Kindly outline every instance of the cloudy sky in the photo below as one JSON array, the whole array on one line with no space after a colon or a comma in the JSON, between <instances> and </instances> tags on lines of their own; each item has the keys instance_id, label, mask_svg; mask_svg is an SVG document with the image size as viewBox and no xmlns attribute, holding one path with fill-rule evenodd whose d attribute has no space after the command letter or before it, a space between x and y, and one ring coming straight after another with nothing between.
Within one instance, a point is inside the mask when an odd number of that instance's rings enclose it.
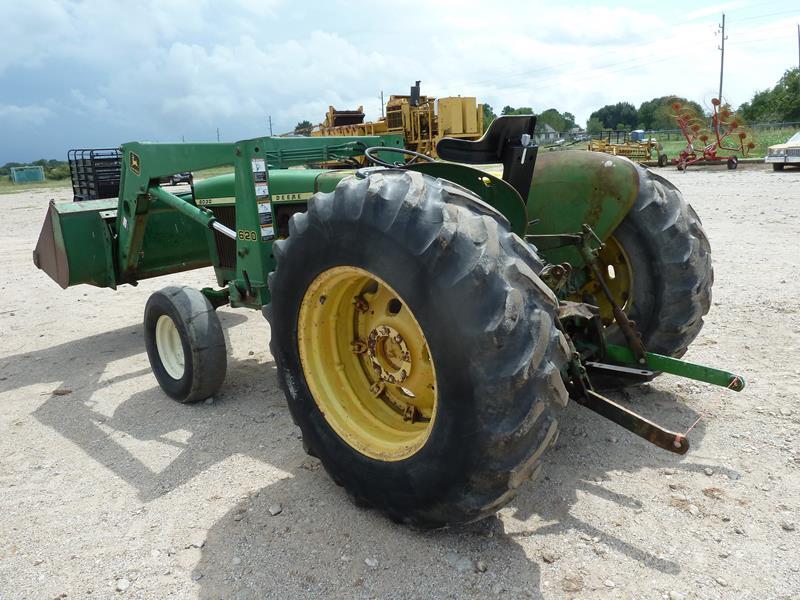
<instances>
[{"instance_id":1,"label":"cloudy sky","mask_svg":"<svg viewBox=\"0 0 800 600\"><path fill-rule=\"evenodd\" d=\"M717 26L722 11L728 16L724 97L735 106L750 99L754 91L772 86L786 69L798 65L797 24L800 20L800 3L735 0L721 4L692 2L568 2L447 0L422 2L275 0L127 0L0 0L4 32L0 46L0 163L64 157L68 148L113 146L128 141L215 141L218 127L221 139L229 141L267 134L270 114L275 133L290 131L299 120L321 121L329 104L343 109L364 105L368 118L380 116L380 93L406 93L413 80L422 80L423 93L436 96L473 95L497 109L507 104L573 112L583 124L594 109L623 99L637 104L656 96L679 93L708 106L718 87L719 61Z\"/></svg>"}]
</instances>

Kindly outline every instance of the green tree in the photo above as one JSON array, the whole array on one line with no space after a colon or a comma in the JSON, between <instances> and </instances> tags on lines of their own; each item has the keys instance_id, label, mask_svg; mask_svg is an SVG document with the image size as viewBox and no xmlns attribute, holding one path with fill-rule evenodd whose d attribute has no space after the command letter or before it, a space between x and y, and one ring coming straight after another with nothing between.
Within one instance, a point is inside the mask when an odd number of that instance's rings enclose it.
<instances>
[{"instance_id":1,"label":"green tree","mask_svg":"<svg viewBox=\"0 0 800 600\"><path fill-rule=\"evenodd\" d=\"M60 165L45 169L45 174L47 179L54 180L61 180L66 179L70 177L70 167L65 163Z\"/></svg>"},{"instance_id":2,"label":"green tree","mask_svg":"<svg viewBox=\"0 0 800 600\"><path fill-rule=\"evenodd\" d=\"M700 115L704 114L703 109L698 103L676 95L657 97L642 103L638 110L638 120L639 128L649 130L672 129L676 127L674 119L672 115L672 105L676 102L693 109Z\"/></svg>"},{"instance_id":3,"label":"green tree","mask_svg":"<svg viewBox=\"0 0 800 600\"><path fill-rule=\"evenodd\" d=\"M0 176L8 176L10 173L10 168L14 167L18 167L25 166L24 163L14 162L8 162L0 168Z\"/></svg>"},{"instance_id":4,"label":"green tree","mask_svg":"<svg viewBox=\"0 0 800 600\"><path fill-rule=\"evenodd\" d=\"M308 134L312 130L314 126L311 122L307 120L303 120L295 125L294 132L298 134Z\"/></svg>"},{"instance_id":5,"label":"green tree","mask_svg":"<svg viewBox=\"0 0 800 600\"><path fill-rule=\"evenodd\" d=\"M531 107L524 107L514 108L508 105L506 105L501 112L502 115L531 115L535 114Z\"/></svg>"},{"instance_id":6,"label":"green tree","mask_svg":"<svg viewBox=\"0 0 800 600\"><path fill-rule=\"evenodd\" d=\"M549 108L537 116L537 125L540 126L546 124L553 128L556 132L561 132L565 131L566 121L559 111L554 108Z\"/></svg>"},{"instance_id":7,"label":"green tree","mask_svg":"<svg viewBox=\"0 0 800 600\"><path fill-rule=\"evenodd\" d=\"M598 118L602 123L604 128L610 129L615 128L619 123L632 129L638 124L638 114L636 108L631 104L627 102L620 102L613 105L607 105L596 111L591 114L589 118Z\"/></svg>"},{"instance_id":8,"label":"green tree","mask_svg":"<svg viewBox=\"0 0 800 600\"><path fill-rule=\"evenodd\" d=\"M570 130L576 127L576 121L575 116L569 112L565 112L561 114L565 121L565 130Z\"/></svg>"},{"instance_id":9,"label":"green tree","mask_svg":"<svg viewBox=\"0 0 800 600\"><path fill-rule=\"evenodd\" d=\"M490 104L483 104L483 127L485 131L491 123L491 122L495 120L497 116Z\"/></svg>"},{"instance_id":10,"label":"green tree","mask_svg":"<svg viewBox=\"0 0 800 600\"><path fill-rule=\"evenodd\" d=\"M589 134L596 134L601 133L604 128L603 122L595 116L590 117L587 123L586 129Z\"/></svg>"},{"instance_id":11,"label":"green tree","mask_svg":"<svg viewBox=\"0 0 800 600\"><path fill-rule=\"evenodd\" d=\"M744 119L752 122L765 121L800 121L800 68L794 68L786 71L781 78L772 89L765 90L758 92L753 96L752 100L741 105L738 111Z\"/></svg>"}]
</instances>

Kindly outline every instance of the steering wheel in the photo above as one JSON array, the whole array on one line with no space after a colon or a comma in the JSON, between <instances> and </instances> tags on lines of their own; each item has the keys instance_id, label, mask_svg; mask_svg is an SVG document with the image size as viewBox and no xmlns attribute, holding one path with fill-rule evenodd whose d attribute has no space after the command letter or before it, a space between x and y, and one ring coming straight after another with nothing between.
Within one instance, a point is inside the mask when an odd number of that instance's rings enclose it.
<instances>
[{"instance_id":1,"label":"steering wheel","mask_svg":"<svg viewBox=\"0 0 800 600\"><path fill-rule=\"evenodd\" d=\"M398 147L387 147L382 146L368 148L363 152L367 158L371 163L382 166L392 168L402 167L416 163L417 161L436 162L433 158L424 154ZM399 154L405 156L409 156L412 158L404 162L389 163L377 157L378 152Z\"/></svg>"}]
</instances>

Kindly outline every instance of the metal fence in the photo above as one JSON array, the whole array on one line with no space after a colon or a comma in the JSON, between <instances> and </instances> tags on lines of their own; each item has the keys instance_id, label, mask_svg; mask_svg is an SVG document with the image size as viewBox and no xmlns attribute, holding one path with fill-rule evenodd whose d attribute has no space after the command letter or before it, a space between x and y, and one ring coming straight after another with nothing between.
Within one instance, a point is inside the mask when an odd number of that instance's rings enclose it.
<instances>
[{"instance_id":1,"label":"metal fence","mask_svg":"<svg viewBox=\"0 0 800 600\"><path fill-rule=\"evenodd\" d=\"M42 166L25 166L21 167L10 167L10 178L11 182L16 184L21 183L38 182L42 182L45 180L44 171Z\"/></svg>"},{"instance_id":2,"label":"metal fence","mask_svg":"<svg viewBox=\"0 0 800 600\"><path fill-rule=\"evenodd\" d=\"M750 123L746 127L757 133L760 132L777 131L787 129L800 130L800 121L784 122ZM652 137L662 141L680 140L684 139L680 129L644 130L644 139ZM581 136L587 139L589 137L596 139L607 138L609 129L602 132L590 135L584 132L579 134L565 133L561 134L561 137L570 138ZM630 131L626 132L620 132L620 138L626 133L630 135ZM616 134L616 129L611 131Z\"/></svg>"}]
</instances>

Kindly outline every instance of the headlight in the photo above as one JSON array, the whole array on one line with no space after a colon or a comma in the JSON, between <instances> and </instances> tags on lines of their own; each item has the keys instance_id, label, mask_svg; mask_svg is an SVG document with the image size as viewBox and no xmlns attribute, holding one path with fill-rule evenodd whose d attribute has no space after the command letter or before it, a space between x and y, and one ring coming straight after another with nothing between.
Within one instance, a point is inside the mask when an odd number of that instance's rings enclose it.
<instances>
[{"instance_id":1,"label":"headlight","mask_svg":"<svg viewBox=\"0 0 800 600\"><path fill-rule=\"evenodd\" d=\"M784 149L780 149L770 148L768 152L770 156L782 156L786 153Z\"/></svg>"}]
</instances>

